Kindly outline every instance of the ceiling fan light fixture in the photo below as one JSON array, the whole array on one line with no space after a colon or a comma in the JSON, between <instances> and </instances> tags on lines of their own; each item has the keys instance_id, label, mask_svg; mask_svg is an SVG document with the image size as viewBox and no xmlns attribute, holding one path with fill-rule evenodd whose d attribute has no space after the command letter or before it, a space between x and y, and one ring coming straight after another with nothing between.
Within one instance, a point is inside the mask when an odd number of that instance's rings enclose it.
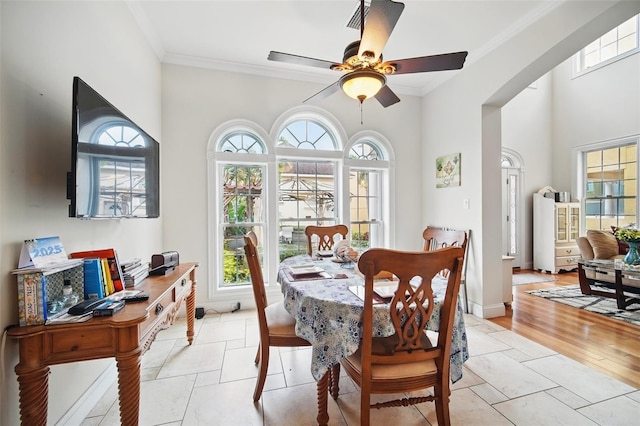
<instances>
[{"instance_id":1,"label":"ceiling fan light fixture","mask_svg":"<svg viewBox=\"0 0 640 426\"><path fill-rule=\"evenodd\" d=\"M386 77L379 73L373 71L363 70L351 72L342 76L339 81L342 89L349 97L362 101L375 96L386 83Z\"/></svg>"}]
</instances>

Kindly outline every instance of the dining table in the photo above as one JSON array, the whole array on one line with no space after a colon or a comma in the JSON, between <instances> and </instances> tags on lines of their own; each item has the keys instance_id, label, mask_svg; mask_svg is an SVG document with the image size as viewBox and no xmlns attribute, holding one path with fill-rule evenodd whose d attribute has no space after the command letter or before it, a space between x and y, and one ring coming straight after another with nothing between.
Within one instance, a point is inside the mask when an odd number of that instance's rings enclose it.
<instances>
[{"instance_id":1,"label":"dining table","mask_svg":"<svg viewBox=\"0 0 640 426\"><path fill-rule=\"evenodd\" d=\"M335 257L322 257L303 254L284 259L279 266L278 279L284 298L284 307L296 320L295 334L311 343L312 349L311 374L317 382L318 404L317 424L324 425L328 423L327 405L329 386L331 381L333 398L337 398L337 377L332 377L338 370L341 360L355 353L360 344L362 328L364 276L358 272L356 262L350 261L343 261ZM450 361L450 380L455 383L462 378L462 365L469 357L467 339L464 322L464 310L458 298L454 322ZM374 336L386 337L394 333L388 304L376 304L374 311ZM447 280L443 277L435 277L432 282L435 299L434 309L426 329L438 332L441 304L446 290Z\"/></svg>"}]
</instances>

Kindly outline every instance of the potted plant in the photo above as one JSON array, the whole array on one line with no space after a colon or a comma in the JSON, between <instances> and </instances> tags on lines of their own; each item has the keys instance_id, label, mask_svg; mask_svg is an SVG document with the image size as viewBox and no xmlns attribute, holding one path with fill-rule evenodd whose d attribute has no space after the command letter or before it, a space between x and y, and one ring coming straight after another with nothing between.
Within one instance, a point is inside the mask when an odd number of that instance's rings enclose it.
<instances>
[{"instance_id":1,"label":"potted plant","mask_svg":"<svg viewBox=\"0 0 640 426\"><path fill-rule=\"evenodd\" d=\"M618 228L615 233L615 235L618 240L626 242L629 246L629 250L625 256L623 260L626 264L633 265L640 265L640 254L639 250L640 242L640 230L632 227L627 227L623 228Z\"/></svg>"}]
</instances>

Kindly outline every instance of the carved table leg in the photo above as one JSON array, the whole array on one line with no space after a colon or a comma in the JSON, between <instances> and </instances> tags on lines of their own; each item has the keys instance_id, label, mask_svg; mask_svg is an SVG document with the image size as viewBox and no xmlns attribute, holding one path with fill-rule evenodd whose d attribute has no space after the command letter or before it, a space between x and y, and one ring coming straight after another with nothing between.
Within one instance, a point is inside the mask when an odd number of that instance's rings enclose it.
<instances>
[{"instance_id":1,"label":"carved table leg","mask_svg":"<svg viewBox=\"0 0 640 426\"><path fill-rule=\"evenodd\" d=\"M323 376L317 383L318 410L317 421L319 426L327 426L329 418L327 405L328 401L328 390L330 375L330 371L327 371Z\"/></svg>"},{"instance_id":2,"label":"carved table leg","mask_svg":"<svg viewBox=\"0 0 640 426\"><path fill-rule=\"evenodd\" d=\"M140 385L140 357L141 353L139 350L131 353L116 356L118 372L120 418L122 425L133 426L138 425L139 417Z\"/></svg>"},{"instance_id":3,"label":"carved table leg","mask_svg":"<svg viewBox=\"0 0 640 426\"><path fill-rule=\"evenodd\" d=\"M330 393L334 400L337 400L339 393L339 388L340 368L340 364L338 363L333 366L330 371L331 373Z\"/></svg>"},{"instance_id":4,"label":"carved table leg","mask_svg":"<svg viewBox=\"0 0 640 426\"><path fill-rule=\"evenodd\" d=\"M187 328L187 337L189 345L191 345L193 341L194 337L195 304L196 285L195 274L195 270L191 272L191 277L192 286L191 293L187 296L186 301Z\"/></svg>"},{"instance_id":5,"label":"carved table leg","mask_svg":"<svg viewBox=\"0 0 640 426\"><path fill-rule=\"evenodd\" d=\"M35 369L31 368L21 368L19 364L15 369L18 376L20 405L21 424L25 425L46 426L47 422L48 398L48 377L50 369L47 365Z\"/></svg>"}]
</instances>

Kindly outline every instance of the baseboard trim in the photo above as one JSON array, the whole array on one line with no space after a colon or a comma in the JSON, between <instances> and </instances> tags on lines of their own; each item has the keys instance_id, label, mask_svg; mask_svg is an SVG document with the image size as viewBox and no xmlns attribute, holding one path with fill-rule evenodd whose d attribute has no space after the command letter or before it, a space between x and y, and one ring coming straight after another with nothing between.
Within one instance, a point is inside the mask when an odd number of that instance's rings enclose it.
<instances>
[{"instance_id":1,"label":"baseboard trim","mask_svg":"<svg viewBox=\"0 0 640 426\"><path fill-rule=\"evenodd\" d=\"M504 303L501 303L489 306L485 306L472 302L470 308L470 312L474 315L479 317L485 319L504 316L506 313L506 309Z\"/></svg>"}]
</instances>

